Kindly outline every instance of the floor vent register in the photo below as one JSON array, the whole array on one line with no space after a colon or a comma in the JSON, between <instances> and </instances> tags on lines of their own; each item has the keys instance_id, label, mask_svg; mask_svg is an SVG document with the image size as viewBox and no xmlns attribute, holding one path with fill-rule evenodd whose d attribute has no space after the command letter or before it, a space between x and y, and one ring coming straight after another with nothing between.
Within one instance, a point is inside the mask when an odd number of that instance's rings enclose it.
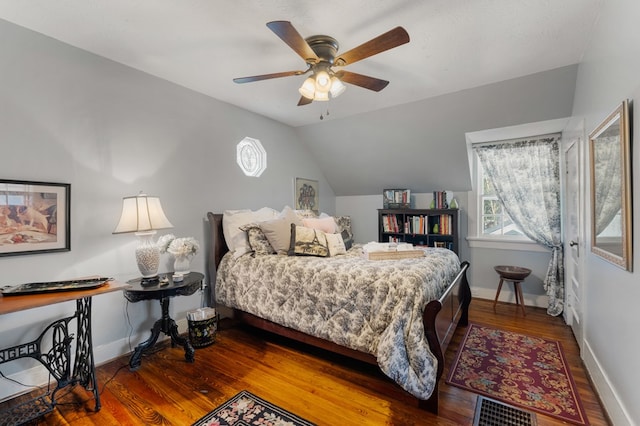
<instances>
[{"instance_id":1,"label":"floor vent register","mask_svg":"<svg viewBox=\"0 0 640 426\"><path fill-rule=\"evenodd\" d=\"M537 422L535 413L529 412L507 404L482 396L478 396L473 426L537 426Z\"/></svg>"}]
</instances>

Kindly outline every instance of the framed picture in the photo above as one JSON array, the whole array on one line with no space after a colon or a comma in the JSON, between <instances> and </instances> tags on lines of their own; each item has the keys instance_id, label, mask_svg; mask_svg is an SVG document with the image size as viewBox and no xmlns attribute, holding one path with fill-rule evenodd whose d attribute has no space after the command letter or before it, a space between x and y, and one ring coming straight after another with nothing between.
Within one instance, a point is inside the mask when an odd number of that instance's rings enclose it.
<instances>
[{"instance_id":1,"label":"framed picture","mask_svg":"<svg viewBox=\"0 0 640 426\"><path fill-rule=\"evenodd\" d=\"M319 181L295 177L294 200L295 209L300 210L311 210L318 214L319 210L319 187L318 182Z\"/></svg>"},{"instance_id":2,"label":"framed picture","mask_svg":"<svg viewBox=\"0 0 640 426\"><path fill-rule=\"evenodd\" d=\"M70 251L70 184L21 181L0 179L0 256L6 256L64 251Z\"/></svg>"}]
</instances>

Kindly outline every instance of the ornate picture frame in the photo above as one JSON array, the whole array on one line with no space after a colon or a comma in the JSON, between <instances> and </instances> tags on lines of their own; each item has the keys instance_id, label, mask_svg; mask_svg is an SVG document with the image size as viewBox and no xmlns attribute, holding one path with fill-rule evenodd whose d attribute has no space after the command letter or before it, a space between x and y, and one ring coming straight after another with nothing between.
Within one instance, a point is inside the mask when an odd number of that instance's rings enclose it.
<instances>
[{"instance_id":1,"label":"ornate picture frame","mask_svg":"<svg viewBox=\"0 0 640 426\"><path fill-rule=\"evenodd\" d=\"M9 256L66 251L70 251L70 184L12 180L0 179L0 256Z\"/></svg>"},{"instance_id":2,"label":"ornate picture frame","mask_svg":"<svg viewBox=\"0 0 640 426\"><path fill-rule=\"evenodd\" d=\"M309 179L296 177L295 179L294 194L294 205L296 210L311 210L318 214L319 212L319 185L318 181Z\"/></svg>"},{"instance_id":3,"label":"ornate picture frame","mask_svg":"<svg viewBox=\"0 0 640 426\"><path fill-rule=\"evenodd\" d=\"M632 261L633 257L632 250L633 239L632 230L632 180L630 114L630 106L628 101L624 100L612 113L607 116L589 136L591 200L591 252L631 273L633 269Z\"/></svg>"}]
</instances>

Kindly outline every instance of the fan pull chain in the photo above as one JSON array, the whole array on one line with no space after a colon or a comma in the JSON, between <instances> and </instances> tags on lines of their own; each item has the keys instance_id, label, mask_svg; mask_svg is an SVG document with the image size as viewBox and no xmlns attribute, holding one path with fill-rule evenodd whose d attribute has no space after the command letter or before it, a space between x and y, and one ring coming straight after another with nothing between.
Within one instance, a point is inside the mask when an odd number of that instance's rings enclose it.
<instances>
[{"instance_id":1,"label":"fan pull chain","mask_svg":"<svg viewBox=\"0 0 640 426\"><path fill-rule=\"evenodd\" d=\"M324 114L328 117L330 114L329 110L327 108L326 114ZM321 111L320 120L324 120L324 116L323 115Z\"/></svg>"}]
</instances>

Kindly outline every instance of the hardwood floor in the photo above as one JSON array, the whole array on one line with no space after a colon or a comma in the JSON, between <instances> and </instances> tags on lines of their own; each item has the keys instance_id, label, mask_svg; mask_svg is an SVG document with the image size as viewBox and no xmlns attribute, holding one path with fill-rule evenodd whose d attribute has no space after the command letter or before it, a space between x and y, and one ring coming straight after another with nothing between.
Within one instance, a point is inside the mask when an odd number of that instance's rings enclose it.
<instances>
[{"instance_id":1,"label":"hardwood floor","mask_svg":"<svg viewBox=\"0 0 640 426\"><path fill-rule=\"evenodd\" d=\"M94 414L90 394L80 387L65 395L57 409L33 424L70 425L189 425L241 390L245 389L304 418L321 425L471 425L478 395L446 384L443 377L440 386L440 411L438 416L418 409L414 400L402 392L398 386L383 375L377 367L366 365L270 335L261 335L258 331L241 327L226 327L218 333L216 344L197 350L195 364L185 363L182 348L171 348L166 342L157 346L159 350L143 358L141 369L135 372L128 370L128 357L122 357L99 367L97 371L101 394L102 409ZM608 425L598 399L593 391L579 357L578 347L570 330L561 319L548 316L544 310L527 307L527 317L517 314L514 305L498 305L498 313L494 314L491 300L473 300L470 312L471 321L561 341L591 425ZM445 378L466 329L458 328L446 355ZM538 426L559 425L565 423L537 413Z\"/></svg>"}]
</instances>

